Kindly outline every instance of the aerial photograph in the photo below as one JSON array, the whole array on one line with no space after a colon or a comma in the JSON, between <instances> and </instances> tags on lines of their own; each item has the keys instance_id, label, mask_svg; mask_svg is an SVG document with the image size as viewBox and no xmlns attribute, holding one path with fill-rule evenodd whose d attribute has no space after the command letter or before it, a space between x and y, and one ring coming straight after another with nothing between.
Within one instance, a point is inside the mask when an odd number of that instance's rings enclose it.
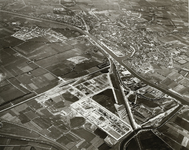
<instances>
[{"instance_id":1,"label":"aerial photograph","mask_svg":"<svg viewBox=\"0 0 189 150\"><path fill-rule=\"evenodd\" d=\"M0 150L189 150L189 0L0 0Z\"/></svg>"}]
</instances>

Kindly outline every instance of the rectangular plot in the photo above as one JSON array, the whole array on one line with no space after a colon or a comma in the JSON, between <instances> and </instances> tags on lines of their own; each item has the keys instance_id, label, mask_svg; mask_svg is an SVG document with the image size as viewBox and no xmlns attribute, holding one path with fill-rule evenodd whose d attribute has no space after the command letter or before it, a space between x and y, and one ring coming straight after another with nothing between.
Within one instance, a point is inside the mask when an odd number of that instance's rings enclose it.
<instances>
[{"instance_id":1,"label":"rectangular plot","mask_svg":"<svg viewBox=\"0 0 189 150\"><path fill-rule=\"evenodd\" d=\"M22 44L15 48L18 50L18 51L27 55L32 52L36 49L44 45L44 43L39 43L31 41L27 42L26 42Z\"/></svg>"},{"instance_id":2,"label":"rectangular plot","mask_svg":"<svg viewBox=\"0 0 189 150\"><path fill-rule=\"evenodd\" d=\"M45 68L47 68L48 67L59 63L59 61L57 57L59 56L56 55L51 57L50 57L37 61L36 63L41 66Z\"/></svg>"},{"instance_id":3,"label":"rectangular plot","mask_svg":"<svg viewBox=\"0 0 189 150\"><path fill-rule=\"evenodd\" d=\"M12 78L8 80L10 81L10 82L21 90L26 94L27 93L29 93L28 89L25 88L22 83L20 83L17 79L13 78Z\"/></svg>"},{"instance_id":4,"label":"rectangular plot","mask_svg":"<svg viewBox=\"0 0 189 150\"><path fill-rule=\"evenodd\" d=\"M72 130L73 134L74 132L75 134L89 142L93 140L95 137L95 135L90 132L86 130L81 128L81 129Z\"/></svg>"},{"instance_id":5,"label":"rectangular plot","mask_svg":"<svg viewBox=\"0 0 189 150\"><path fill-rule=\"evenodd\" d=\"M52 74L48 73L47 73L43 75L45 76L44 77L49 80L51 81L55 79L55 78Z\"/></svg>"},{"instance_id":6,"label":"rectangular plot","mask_svg":"<svg viewBox=\"0 0 189 150\"><path fill-rule=\"evenodd\" d=\"M1 87L0 88L0 96L3 100L7 102L8 101L15 99L25 94L13 86L9 84L8 85Z\"/></svg>"},{"instance_id":7,"label":"rectangular plot","mask_svg":"<svg viewBox=\"0 0 189 150\"><path fill-rule=\"evenodd\" d=\"M26 116L31 120L32 120L38 117L38 115L32 111L29 111L25 113Z\"/></svg>"},{"instance_id":8,"label":"rectangular plot","mask_svg":"<svg viewBox=\"0 0 189 150\"><path fill-rule=\"evenodd\" d=\"M68 133L69 134L64 135L57 140L57 142L58 142L65 145L69 144L71 142L77 142L79 139Z\"/></svg>"},{"instance_id":9,"label":"rectangular plot","mask_svg":"<svg viewBox=\"0 0 189 150\"><path fill-rule=\"evenodd\" d=\"M188 131L189 131L189 123L185 120L183 118L177 117L174 123L178 125Z\"/></svg>"},{"instance_id":10,"label":"rectangular plot","mask_svg":"<svg viewBox=\"0 0 189 150\"><path fill-rule=\"evenodd\" d=\"M37 59L35 60L46 58L56 54L58 53L52 48L48 46L50 45L45 45L43 46L42 46L36 49L36 50L29 54L28 55L30 59Z\"/></svg>"},{"instance_id":11,"label":"rectangular plot","mask_svg":"<svg viewBox=\"0 0 189 150\"><path fill-rule=\"evenodd\" d=\"M31 74L34 76L39 76L44 74L48 72L47 71L41 68L36 68L36 69L31 71Z\"/></svg>"},{"instance_id":12,"label":"rectangular plot","mask_svg":"<svg viewBox=\"0 0 189 150\"><path fill-rule=\"evenodd\" d=\"M50 127L51 126L50 121L51 120L47 121L46 119L39 117L37 118L36 118L32 121L34 122L38 125L43 129L46 129Z\"/></svg>"},{"instance_id":13,"label":"rectangular plot","mask_svg":"<svg viewBox=\"0 0 189 150\"><path fill-rule=\"evenodd\" d=\"M52 131L47 135L50 137L54 139L56 139L60 137L62 133L61 134L60 130L59 130L55 127L53 126L48 129L48 130Z\"/></svg>"}]
</instances>

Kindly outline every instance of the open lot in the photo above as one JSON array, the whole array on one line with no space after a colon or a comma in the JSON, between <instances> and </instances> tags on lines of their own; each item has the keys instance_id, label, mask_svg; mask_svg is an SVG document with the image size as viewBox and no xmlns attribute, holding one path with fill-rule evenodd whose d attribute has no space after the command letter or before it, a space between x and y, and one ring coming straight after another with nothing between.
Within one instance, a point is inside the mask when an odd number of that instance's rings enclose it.
<instances>
[{"instance_id":1,"label":"open lot","mask_svg":"<svg viewBox=\"0 0 189 150\"><path fill-rule=\"evenodd\" d=\"M75 117L71 119L70 120L70 125L72 128L79 127L85 124L85 118L81 117Z\"/></svg>"},{"instance_id":2,"label":"open lot","mask_svg":"<svg viewBox=\"0 0 189 150\"><path fill-rule=\"evenodd\" d=\"M75 96L70 93L70 92L66 92L62 94L63 97L66 101L75 102L78 100L80 100Z\"/></svg>"},{"instance_id":3,"label":"open lot","mask_svg":"<svg viewBox=\"0 0 189 150\"><path fill-rule=\"evenodd\" d=\"M97 95L93 96L93 99L101 105L107 109L114 113L116 112L116 110L114 106L115 102L115 99L113 93L111 89L107 89L109 90L106 90L102 92Z\"/></svg>"}]
</instances>

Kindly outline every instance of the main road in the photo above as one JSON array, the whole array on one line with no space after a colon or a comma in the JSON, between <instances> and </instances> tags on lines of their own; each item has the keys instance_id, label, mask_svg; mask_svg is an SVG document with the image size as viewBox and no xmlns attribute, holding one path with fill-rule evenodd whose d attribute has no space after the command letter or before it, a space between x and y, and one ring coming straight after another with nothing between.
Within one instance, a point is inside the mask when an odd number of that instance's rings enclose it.
<instances>
[{"instance_id":1,"label":"main road","mask_svg":"<svg viewBox=\"0 0 189 150\"><path fill-rule=\"evenodd\" d=\"M125 106L126 112L127 112L129 121L131 126L133 130L136 130L137 128L137 126L134 119L133 115L131 111L131 106L130 108L129 102L126 96L125 97L124 88L121 86L123 86L120 79L119 74L117 72L116 67L112 60L110 58L110 69L109 74L111 79L112 77L112 83L114 88L112 89L117 89L120 93L115 94L115 97L119 98L119 101L116 102L119 104L123 104Z\"/></svg>"}]
</instances>

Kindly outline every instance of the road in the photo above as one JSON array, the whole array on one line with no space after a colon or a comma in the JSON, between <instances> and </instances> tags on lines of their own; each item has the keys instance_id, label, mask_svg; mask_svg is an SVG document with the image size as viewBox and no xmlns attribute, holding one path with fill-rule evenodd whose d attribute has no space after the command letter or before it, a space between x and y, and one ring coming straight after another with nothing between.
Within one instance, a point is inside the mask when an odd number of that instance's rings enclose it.
<instances>
[{"instance_id":1,"label":"road","mask_svg":"<svg viewBox=\"0 0 189 150\"><path fill-rule=\"evenodd\" d=\"M133 129L134 130L136 130L138 128L134 119L132 111L131 110L131 106L130 108L129 102L126 96L122 97L124 98L124 102L126 109L127 113L129 117L130 122ZM124 89L121 85L121 89L123 96L124 94Z\"/></svg>"},{"instance_id":2,"label":"road","mask_svg":"<svg viewBox=\"0 0 189 150\"><path fill-rule=\"evenodd\" d=\"M31 20L35 21L39 23L43 23L44 24L46 22L62 26L66 27L65 26L73 29L78 30L78 31L84 33L82 32L84 31L79 28L62 22L59 22L55 21L42 18L39 18L27 15L21 14L17 14L19 13L4 10L0 10L0 14L1 12L2 16L4 12L4 15L13 15L17 17L23 18L27 20Z\"/></svg>"},{"instance_id":3,"label":"road","mask_svg":"<svg viewBox=\"0 0 189 150\"><path fill-rule=\"evenodd\" d=\"M66 147L55 141L54 141L51 139L47 137L36 131L30 129L20 124L15 123L7 121L2 121L2 123L5 122L13 125L13 126L15 125L28 130L36 133L42 137L35 137L37 138L31 137L30 138L28 134L28 137L23 136L19 135L15 135L10 133L0 133L0 136L5 136L11 138L18 139L24 141L31 141L36 143L40 143L48 145L50 145L58 150L69 150Z\"/></svg>"},{"instance_id":4,"label":"road","mask_svg":"<svg viewBox=\"0 0 189 150\"><path fill-rule=\"evenodd\" d=\"M23 101L16 104L10 106L6 108L0 110L0 114L1 113L8 110L20 105L34 99L41 96L47 92L56 88L62 88L60 87L68 85L74 82L74 80L70 80L72 81L65 82L67 83L63 82L59 84L53 88L49 90L34 96L35 97L32 97Z\"/></svg>"}]
</instances>

